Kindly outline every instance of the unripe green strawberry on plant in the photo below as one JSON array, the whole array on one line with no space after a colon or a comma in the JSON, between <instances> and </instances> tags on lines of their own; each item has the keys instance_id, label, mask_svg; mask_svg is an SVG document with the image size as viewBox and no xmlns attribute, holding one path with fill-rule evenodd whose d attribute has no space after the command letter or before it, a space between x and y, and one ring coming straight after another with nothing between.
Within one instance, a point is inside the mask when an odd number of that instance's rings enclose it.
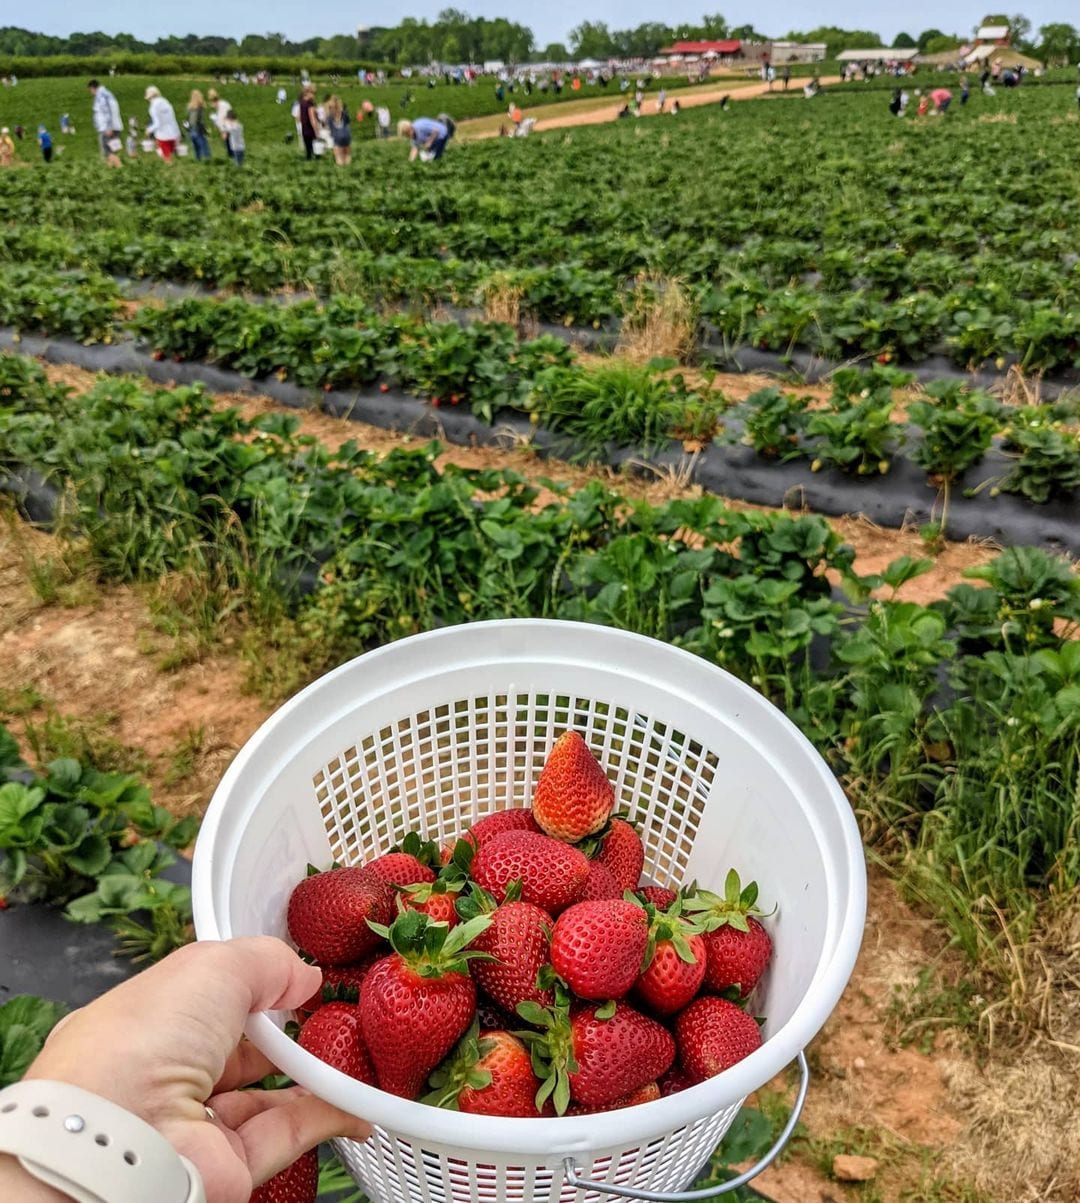
<instances>
[{"instance_id":1,"label":"unripe green strawberry on plant","mask_svg":"<svg viewBox=\"0 0 1080 1203\"><path fill-rule=\"evenodd\" d=\"M554 1004L554 973L550 965L550 943L553 920L543 908L520 900L520 882L512 882L501 904L474 883L468 895L462 895L457 904L459 915L466 920L483 914L490 918L490 925L476 937L472 946L476 951L486 953L490 959L474 961L470 968L471 974L480 989L496 1004L512 1016L516 1016L518 1004L528 1001L545 1008Z\"/></svg>"},{"instance_id":2,"label":"unripe green strawberry on plant","mask_svg":"<svg viewBox=\"0 0 1080 1203\"><path fill-rule=\"evenodd\" d=\"M368 919L382 925L390 922L395 912L395 892L391 886L363 867L355 866L336 868L321 872L309 865L309 875L292 890L287 907L287 924L290 936L303 951L323 965L347 965L357 961L380 944L380 936L368 926Z\"/></svg>"},{"instance_id":3,"label":"unripe green strawberry on plant","mask_svg":"<svg viewBox=\"0 0 1080 1203\"><path fill-rule=\"evenodd\" d=\"M377 933L390 941L392 953L377 963L364 979L360 997L362 1031L382 1089L405 1098L418 1099L432 1070L438 1065L470 1025L476 1010L476 988L468 972L469 961L482 955L468 946L490 923L490 917L479 916L452 929L431 922L426 914L410 910L399 916L388 929L380 926Z\"/></svg>"},{"instance_id":4,"label":"unripe green strawberry on plant","mask_svg":"<svg viewBox=\"0 0 1080 1203\"><path fill-rule=\"evenodd\" d=\"M551 961L553 969L577 997L588 1000L619 999L631 989L639 975L649 939L649 915L640 904L620 899L577 902L564 911L555 923L551 939Z\"/></svg>"},{"instance_id":5,"label":"unripe green strawberry on plant","mask_svg":"<svg viewBox=\"0 0 1080 1203\"><path fill-rule=\"evenodd\" d=\"M335 1069L369 1085L378 1086L375 1071L362 1034L360 1009L359 1005L341 1002L330 1002L319 1008L301 1027L297 1040L301 1047Z\"/></svg>"},{"instance_id":6,"label":"unripe green strawberry on plant","mask_svg":"<svg viewBox=\"0 0 1080 1203\"><path fill-rule=\"evenodd\" d=\"M592 1108L611 1103L659 1078L675 1060L675 1041L664 1026L621 1002L570 1006L567 994L560 986L555 1007L547 1010L525 1002L518 1009L520 1016L540 1030L515 1033L531 1047L534 1067L544 1082L536 1098L539 1105L551 1097L558 1115L565 1114L571 1101Z\"/></svg>"},{"instance_id":7,"label":"unripe green strawberry on plant","mask_svg":"<svg viewBox=\"0 0 1080 1203\"><path fill-rule=\"evenodd\" d=\"M608 820L614 805L614 790L603 769L580 734L572 729L558 737L548 755L535 788L532 808L534 817L540 828L549 835L572 845L600 830Z\"/></svg>"},{"instance_id":8,"label":"unripe green strawberry on plant","mask_svg":"<svg viewBox=\"0 0 1080 1203\"><path fill-rule=\"evenodd\" d=\"M528 1118L555 1113L549 1103L541 1112L534 1101L541 1084L533 1070L530 1053L519 1039L506 1030L481 1031L476 1020L449 1057L435 1070L430 1079L431 1090L421 1101L437 1106L473 1114Z\"/></svg>"},{"instance_id":9,"label":"unripe green strawberry on plant","mask_svg":"<svg viewBox=\"0 0 1080 1203\"><path fill-rule=\"evenodd\" d=\"M772 953L772 940L756 917L763 914L757 906L758 886L753 882L743 888L737 873L733 868L726 877L724 897L702 890L692 893L685 901L685 913L703 928L707 958L704 987L720 994L734 987L744 999L752 991L766 969Z\"/></svg>"},{"instance_id":10,"label":"unripe green strawberry on plant","mask_svg":"<svg viewBox=\"0 0 1080 1203\"><path fill-rule=\"evenodd\" d=\"M579 850L546 835L525 831L509 831L496 836L482 845L472 862L472 876L479 885L498 900L502 900L510 883L516 880L521 882L523 900L534 904L553 914L576 901L584 885L589 869L589 861Z\"/></svg>"},{"instance_id":11,"label":"unripe green strawberry on plant","mask_svg":"<svg viewBox=\"0 0 1080 1203\"><path fill-rule=\"evenodd\" d=\"M681 915L682 900L677 898L668 911L659 913L651 908L648 942L641 972L634 987L636 999L654 1014L661 1016L671 1015L680 1010L696 996L702 984L706 970L706 951L704 939L696 925Z\"/></svg>"},{"instance_id":12,"label":"unripe green strawberry on plant","mask_svg":"<svg viewBox=\"0 0 1080 1203\"><path fill-rule=\"evenodd\" d=\"M318 1191L318 1148L309 1151L252 1192L249 1203L316 1203Z\"/></svg>"},{"instance_id":13,"label":"unripe green strawberry on plant","mask_svg":"<svg viewBox=\"0 0 1080 1203\"><path fill-rule=\"evenodd\" d=\"M679 1014L675 1022L675 1032L680 1066L695 1084L722 1072L756 1051L762 1044L761 1030L755 1019L733 1003L716 996L706 995L695 1000Z\"/></svg>"}]
</instances>

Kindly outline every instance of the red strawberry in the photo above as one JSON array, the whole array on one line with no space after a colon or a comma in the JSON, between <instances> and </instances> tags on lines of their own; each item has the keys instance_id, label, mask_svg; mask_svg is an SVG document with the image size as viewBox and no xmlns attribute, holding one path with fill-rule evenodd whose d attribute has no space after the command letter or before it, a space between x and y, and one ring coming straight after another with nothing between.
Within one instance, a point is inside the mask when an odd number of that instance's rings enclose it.
<instances>
[{"instance_id":1,"label":"red strawberry","mask_svg":"<svg viewBox=\"0 0 1080 1203\"><path fill-rule=\"evenodd\" d=\"M667 1097L686 1089L695 1084L692 1079L688 1076L676 1062L658 1081L658 1086L662 1097Z\"/></svg>"},{"instance_id":2,"label":"red strawberry","mask_svg":"<svg viewBox=\"0 0 1080 1203\"><path fill-rule=\"evenodd\" d=\"M686 900L685 910L703 928L707 957L705 987L719 993L735 986L744 998L752 991L767 967L772 951L772 941L765 929L753 916L762 914L756 905L758 892L756 882L742 889L736 870L731 870L726 880L724 897L701 890Z\"/></svg>"},{"instance_id":3,"label":"red strawberry","mask_svg":"<svg viewBox=\"0 0 1080 1203\"><path fill-rule=\"evenodd\" d=\"M555 1114L549 1102L542 1111L537 1108L535 1098L541 1084L533 1069L530 1054L522 1042L506 1030L481 1031L476 1021L449 1058L431 1076L430 1083L433 1089L423 1100L434 1105L456 1109L466 1113L512 1117L536 1118L543 1114Z\"/></svg>"},{"instance_id":4,"label":"red strawberry","mask_svg":"<svg viewBox=\"0 0 1080 1203\"><path fill-rule=\"evenodd\" d=\"M569 1011L566 992L559 989L556 1007L546 1010L529 1003L521 1005L521 1016L541 1030L534 1033L519 1033L532 1050L534 1065L544 1081L537 1098L541 1103L551 1096L558 1114L565 1114L571 1102L592 1108L604 1106L636 1091L665 1073L675 1059L675 1041L665 1027L623 1003L611 1000L601 1005L581 1005Z\"/></svg>"},{"instance_id":5,"label":"red strawberry","mask_svg":"<svg viewBox=\"0 0 1080 1203\"><path fill-rule=\"evenodd\" d=\"M511 1016L517 1017L519 1003L528 1002L549 1008L555 1000L551 984L539 985L538 976L545 967L550 975L550 937L553 921L548 913L536 905L518 900L519 888L515 883L508 892L508 900L499 905L484 890L474 889L471 895L459 902L458 911L465 919L482 913L490 916L490 925L474 940L473 949L494 959L476 959L469 969L479 988L495 1003Z\"/></svg>"},{"instance_id":6,"label":"red strawberry","mask_svg":"<svg viewBox=\"0 0 1080 1203\"><path fill-rule=\"evenodd\" d=\"M477 917L450 930L431 923L427 916L414 910L399 916L386 933L394 952L376 964L364 979L360 1000L362 1029L382 1089L405 1098L418 1098L432 1070L439 1064L472 1022L476 1005L476 988L468 973L469 943L491 923L487 916Z\"/></svg>"},{"instance_id":7,"label":"red strawberry","mask_svg":"<svg viewBox=\"0 0 1080 1203\"><path fill-rule=\"evenodd\" d=\"M581 1104L571 1103L567 1115L583 1115L615 1110L656 1100L662 1096L659 1084L653 1081L607 1104L593 1107L588 1107Z\"/></svg>"},{"instance_id":8,"label":"red strawberry","mask_svg":"<svg viewBox=\"0 0 1080 1203\"><path fill-rule=\"evenodd\" d=\"M575 843L600 830L607 821L614 805L614 791L603 769L580 734L575 731L567 731L556 740L547 758L537 783L533 799L533 815L540 828L549 835L568 843Z\"/></svg>"},{"instance_id":9,"label":"red strawberry","mask_svg":"<svg viewBox=\"0 0 1080 1203\"><path fill-rule=\"evenodd\" d=\"M706 948L700 929L681 915L681 902L677 899L670 911L652 915L647 949L641 973L635 985L636 998L656 1015L665 1016L678 1012L697 995L706 972Z\"/></svg>"},{"instance_id":10,"label":"red strawberry","mask_svg":"<svg viewBox=\"0 0 1080 1203\"><path fill-rule=\"evenodd\" d=\"M636 889L644 864L644 849L637 831L633 825L621 818L613 818L607 833L602 840L595 858L609 869L622 891Z\"/></svg>"},{"instance_id":11,"label":"red strawberry","mask_svg":"<svg viewBox=\"0 0 1080 1203\"><path fill-rule=\"evenodd\" d=\"M314 1148L303 1155L286 1168L255 1189L251 1195L249 1203L315 1203L318 1191L318 1149Z\"/></svg>"},{"instance_id":12,"label":"red strawberry","mask_svg":"<svg viewBox=\"0 0 1080 1203\"><path fill-rule=\"evenodd\" d=\"M365 868L381 880L392 885L406 886L418 883L429 883L434 881L436 876L432 869L423 864L413 855L403 852L389 852L367 863Z\"/></svg>"},{"instance_id":13,"label":"red strawberry","mask_svg":"<svg viewBox=\"0 0 1080 1203\"><path fill-rule=\"evenodd\" d=\"M364 977L369 970L384 954L381 950L376 949L353 965L339 966L321 966L323 977L322 985L298 1010L303 1013L312 1013L328 1002L357 1002L361 985Z\"/></svg>"},{"instance_id":14,"label":"red strawberry","mask_svg":"<svg viewBox=\"0 0 1080 1203\"><path fill-rule=\"evenodd\" d=\"M473 877L481 887L501 901L510 882L521 879L522 885L522 898L555 914L577 899L589 871L589 862L582 852L548 836L527 831L508 831L488 840L479 848L472 865Z\"/></svg>"},{"instance_id":15,"label":"red strawberry","mask_svg":"<svg viewBox=\"0 0 1080 1203\"><path fill-rule=\"evenodd\" d=\"M368 927L368 920L386 925L395 913L394 889L364 868L354 866L316 872L302 880L293 890L288 902L287 923L290 936L301 949L323 965L346 965L359 960L366 953L379 945L380 937Z\"/></svg>"},{"instance_id":16,"label":"red strawberry","mask_svg":"<svg viewBox=\"0 0 1080 1203\"><path fill-rule=\"evenodd\" d=\"M588 874L578 901L594 901L606 899L621 899L623 893L608 868L597 860L590 861Z\"/></svg>"},{"instance_id":17,"label":"red strawberry","mask_svg":"<svg viewBox=\"0 0 1080 1203\"><path fill-rule=\"evenodd\" d=\"M649 918L644 908L636 903L616 899L576 903L563 912L555 923L551 940L551 962L555 971L579 998L593 1000L620 998L630 990L639 975L649 939Z\"/></svg>"},{"instance_id":18,"label":"red strawberry","mask_svg":"<svg viewBox=\"0 0 1080 1203\"><path fill-rule=\"evenodd\" d=\"M576 1102L589 1106L597 1106L609 1103L655 1080L669 1068L675 1057L675 1042L665 1027L623 1003L581 1008L572 1016L573 1052L578 1068L569 1074L571 1096ZM613 1006L614 1012L609 1019L600 1018Z\"/></svg>"},{"instance_id":19,"label":"red strawberry","mask_svg":"<svg viewBox=\"0 0 1080 1203\"><path fill-rule=\"evenodd\" d=\"M378 1084L369 1054L362 1035L360 1009L358 1005L341 1002L332 1002L324 1005L303 1024L297 1039L301 1047L327 1064L347 1075L373 1086Z\"/></svg>"},{"instance_id":20,"label":"red strawberry","mask_svg":"<svg viewBox=\"0 0 1080 1203\"><path fill-rule=\"evenodd\" d=\"M455 926L459 920L455 905L463 883L449 881L444 878L438 878L432 882L407 886L398 897L398 908L413 910L427 914L434 923L445 923L449 927Z\"/></svg>"},{"instance_id":21,"label":"red strawberry","mask_svg":"<svg viewBox=\"0 0 1080 1203\"><path fill-rule=\"evenodd\" d=\"M465 838L470 838L477 849L494 837L510 830L525 830L535 832L540 831L531 809L527 808L512 808L490 814L473 823Z\"/></svg>"},{"instance_id":22,"label":"red strawberry","mask_svg":"<svg viewBox=\"0 0 1080 1203\"><path fill-rule=\"evenodd\" d=\"M762 1043L761 1031L755 1019L733 1003L715 996L702 996L690 1004L675 1020L675 1032L681 1066L687 1075L696 1083L723 1072L756 1050Z\"/></svg>"},{"instance_id":23,"label":"red strawberry","mask_svg":"<svg viewBox=\"0 0 1080 1203\"><path fill-rule=\"evenodd\" d=\"M653 905L657 911L665 911L669 909L678 896L677 892L666 887L648 885L637 888L636 892L647 902Z\"/></svg>"}]
</instances>

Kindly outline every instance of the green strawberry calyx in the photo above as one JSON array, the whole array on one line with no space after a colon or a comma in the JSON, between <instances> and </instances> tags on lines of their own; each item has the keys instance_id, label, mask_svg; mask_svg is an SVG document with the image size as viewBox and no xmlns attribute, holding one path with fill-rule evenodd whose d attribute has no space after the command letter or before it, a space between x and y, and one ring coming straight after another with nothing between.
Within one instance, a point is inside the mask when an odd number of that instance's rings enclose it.
<instances>
[{"instance_id":1,"label":"green strawberry calyx","mask_svg":"<svg viewBox=\"0 0 1080 1203\"><path fill-rule=\"evenodd\" d=\"M685 910L695 917L701 931L714 931L726 925L744 933L749 931L748 916L760 917L764 914L757 905L758 887L755 881L743 887L736 869L731 869L727 875L723 897L708 891L700 889L685 899Z\"/></svg>"},{"instance_id":2,"label":"green strawberry calyx","mask_svg":"<svg viewBox=\"0 0 1080 1203\"><path fill-rule=\"evenodd\" d=\"M556 1004L548 1009L532 1001L519 1002L516 1013L536 1030L522 1030L511 1033L524 1042L530 1053L533 1071L541 1083L535 1097L537 1112L542 1112L547 1101L551 1098L557 1115L563 1116L570 1105L570 1075L578 1071L578 1065L574 1055L569 1009L569 996L562 983L556 983Z\"/></svg>"},{"instance_id":3,"label":"green strawberry calyx","mask_svg":"<svg viewBox=\"0 0 1080 1203\"><path fill-rule=\"evenodd\" d=\"M481 1039L478 1019L474 1017L472 1024L451 1053L429 1077L430 1092L422 1097L420 1101L435 1106L453 1110L459 1109L459 1096L466 1087L479 1090L489 1086L494 1078L489 1070L478 1068L478 1064L486 1055L497 1047L496 1041L487 1038Z\"/></svg>"},{"instance_id":4,"label":"green strawberry calyx","mask_svg":"<svg viewBox=\"0 0 1080 1203\"><path fill-rule=\"evenodd\" d=\"M389 927L368 920L368 926L379 935L388 940L392 948L419 977L438 978L451 973L467 973L469 959L494 959L489 955L467 947L491 924L490 916L478 916L449 929L448 924L433 922L426 913L408 909L404 914L399 915Z\"/></svg>"},{"instance_id":5,"label":"green strawberry calyx","mask_svg":"<svg viewBox=\"0 0 1080 1203\"><path fill-rule=\"evenodd\" d=\"M613 821L620 818L640 834L640 830L637 823L632 819L630 813L626 811L620 811L611 814L603 826L596 832L579 841L575 846L590 859L595 859L600 852L605 841L611 832Z\"/></svg>"},{"instance_id":6,"label":"green strawberry calyx","mask_svg":"<svg viewBox=\"0 0 1080 1203\"><path fill-rule=\"evenodd\" d=\"M406 896L411 903L427 903L433 896L443 894L457 894L463 887L464 883L439 876L434 882L424 882L398 887L401 896Z\"/></svg>"},{"instance_id":7,"label":"green strawberry calyx","mask_svg":"<svg viewBox=\"0 0 1080 1203\"><path fill-rule=\"evenodd\" d=\"M658 911L650 902L643 903L650 920L648 939L641 967L642 973L648 968L655 956L657 945L662 942L670 942L680 960L688 964L697 964L697 959L689 942L688 936L700 934L707 930L705 918L683 916L682 911L686 900L680 895L666 911ZM633 894L633 899L641 904L640 898Z\"/></svg>"},{"instance_id":8,"label":"green strawberry calyx","mask_svg":"<svg viewBox=\"0 0 1080 1203\"><path fill-rule=\"evenodd\" d=\"M441 868L441 854L439 845L435 841L424 840L418 832L410 830L398 844L392 847L390 851L410 854L422 864L436 871Z\"/></svg>"},{"instance_id":9,"label":"green strawberry calyx","mask_svg":"<svg viewBox=\"0 0 1080 1203\"><path fill-rule=\"evenodd\" d=\"M516 879L507 885L502 903L475 882L468 883L468 891L462 893L455 904L455 908L460 918L470 920L477 916L493 914L502 904L520 901L522 889L521 879Z\"/></svg>"}]
</instances>

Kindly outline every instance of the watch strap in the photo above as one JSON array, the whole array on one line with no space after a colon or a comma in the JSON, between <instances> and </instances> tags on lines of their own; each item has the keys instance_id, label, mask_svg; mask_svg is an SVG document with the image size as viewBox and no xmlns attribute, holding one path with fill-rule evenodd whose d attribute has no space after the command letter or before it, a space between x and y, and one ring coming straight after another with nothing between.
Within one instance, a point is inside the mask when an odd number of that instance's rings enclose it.
<instances>
[{"instance_id":1,"label":"watch strap","mask_svg":"<svg viewBox=\"0 0 1080 1203\"><path fill-rule=\"evenodd\" d=\"M0 1152L16 1157L28 1174L82 1203L206 1203L203 1185L197 1169L148 1123L115 1103L74 1085L45 1079L25 1079L0 1091Z\"/></svg>"}]
</instances>

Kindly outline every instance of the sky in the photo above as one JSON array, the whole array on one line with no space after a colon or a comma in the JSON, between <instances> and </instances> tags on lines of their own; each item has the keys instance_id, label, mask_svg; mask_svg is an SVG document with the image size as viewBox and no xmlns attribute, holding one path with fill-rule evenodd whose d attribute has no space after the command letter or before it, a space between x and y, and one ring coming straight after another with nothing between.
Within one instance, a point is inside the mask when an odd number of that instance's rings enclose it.
<instances>
[{"instance_id":1,"label":"sky","mask_svg":"<svg viewBox=\"0 0 1080 1203\"><path fill-rule=\"evenodd\" d=\"M506 16L532 28L539 42L564 41L571 28L584 19L603 21L613 28L626 28L657 19L672 24L699 19L703 12L722 12L731 25L750 23L763 32L777 37L789 31L826 25L875 30L889 44L900 29L915 35L929 27L966 36L990 9L934 0L909 0L902 6L864 0L711 0L667 0L662 6L643 0L549 0L537 6L518 6L507 0L476 0L452 5L477 16ZM398 0L388 5L308 5L289 0L194 0L174 5L147 4L144 0L97 0L91 5L74 4L69 0L38 0L15 13L5 5L0 8L0 21L62 36L75 30L131 33L145 41L164 35L193 33L238 36L247 33L283 32L293 40L351 31L348 25L394 25L404 16L432 18L452 0ZM1031 21L1034 29L1052 22L1079 23L1080 7L1075 0L1032 0L1017 6Z\"/></svg>"}]
</instances>

